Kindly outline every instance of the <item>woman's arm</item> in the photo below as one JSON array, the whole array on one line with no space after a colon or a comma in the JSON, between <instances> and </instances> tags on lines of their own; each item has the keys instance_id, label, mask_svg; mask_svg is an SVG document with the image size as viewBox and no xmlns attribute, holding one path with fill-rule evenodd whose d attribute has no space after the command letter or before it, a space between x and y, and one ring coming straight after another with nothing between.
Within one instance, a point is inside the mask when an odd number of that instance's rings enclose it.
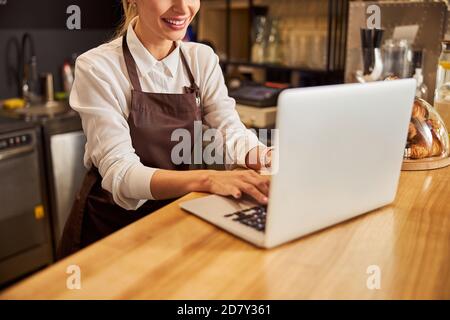
<instances>
[{"instance_id":1,"label":"woman's arm","mask_svg":"<svg viewBox=\"0 0 450 320\"><path fill-rule=\"evenodd\" d=\"M76 75L70 98L70 106L80 114L87 141L85 159L89 160L99 171L102 177L102 187L111 193L116 204L127 210L134 210L138 208L148 199L153 199L149 185L149 181L156 169L144 166L135 152L132 143L126 116L127 100L126 93L130 92L129 83L117 80L121 78L111 61L99 55L95 49L80 56L76 63Z\"/></svg>"},{"instance_id":2,"label":"woman's arm","mask_svg":"<svg viewBox=\"0 0 450 320\"><path fill-rule=\"evenodd\" d=\"M266 204L269 190L270 181L268 177L258 174L254 170L270 167L271 163L271 149L266 147L258 146L251 149L246 156L246 166L252 170L221 171L209 170L178 171L166 170L157 170L153 175L150 184L150 188L155 199L164 199L182 196L190 192L207 192L226 196L230 195L239 199L244 192L263 204Z\"/></svg>"},{"instance_id":3,"label":"woman's arm","mask_svg":"<svg viewBox=\"0 0 450 320\"><path fill-rule=\"evenodd\" d=\"M155 199L167 199L181 196L190 192L205 192L238 198L244 193L248 194L262 204L266 204L269 190L269 185L270 181L268 177L260 175L252 170L221 171L211 170L175 171L169 170L157 170L153 175L150 184L150 188Z\"/></svg>"}]
</instances>

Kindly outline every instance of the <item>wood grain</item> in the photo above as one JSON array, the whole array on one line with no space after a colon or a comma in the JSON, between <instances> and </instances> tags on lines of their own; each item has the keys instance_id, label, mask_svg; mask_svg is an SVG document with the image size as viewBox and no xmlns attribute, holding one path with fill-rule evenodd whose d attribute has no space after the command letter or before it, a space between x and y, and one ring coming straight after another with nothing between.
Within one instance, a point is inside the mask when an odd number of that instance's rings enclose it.
<instances>
[{"instance_id":1,"label":"wood grain","mask_svg":"<svg viewBox=\"0 0 450 320\"><path fill-rule=\"evenodd\" d=\"M450 299L450 167L438 170L402 173L396 201L391 205L271 250L258 249L179 209L177 202L202 196L202 194L191 194L125 228L105 239L13 286L0 294L1 299L258 299L295 299L299 298L338 299L354 298L359 299ZM72 264L80 265L82 289L78 290L66 289L66 267ZM365 272L370 265L379 266L381 271L381 289L369 290L365 284L369 275Z\"/></svg>"},{"instance_id":2,"label":"wood grain","mask_svg":"<svg viewBox=\"0 0 450 320\"><path fill-rule=\"evenodd\" d=\"M404 160L402 166L402 170L405 171L432 170L435 169L443 168L449 166L450 166L450 156L446 156L448 157L436 157L414 160Z\"/></svg>"}]
</instances>

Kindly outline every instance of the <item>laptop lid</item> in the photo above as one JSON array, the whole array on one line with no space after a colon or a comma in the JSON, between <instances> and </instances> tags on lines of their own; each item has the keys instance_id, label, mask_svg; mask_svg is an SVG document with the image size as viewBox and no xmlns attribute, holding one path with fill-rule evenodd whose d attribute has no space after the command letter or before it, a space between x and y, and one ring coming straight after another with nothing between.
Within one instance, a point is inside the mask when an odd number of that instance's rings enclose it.
<instances>
[{"instance_id":1,"label":"laptop lid","mask_svg":"<svg viewBox=\"0 0 450 320\"><path fill-rule=\"evenodd\" d=\"M390 203L394 200L398 183L416 86L414 79L407 79L363 84L349 84L285 90L280 96L278 102L276 145L280 154L274 159L277 172L272 178L266 230L266 246L271 247L364 213Z\"/></svg>"}]
</instances>

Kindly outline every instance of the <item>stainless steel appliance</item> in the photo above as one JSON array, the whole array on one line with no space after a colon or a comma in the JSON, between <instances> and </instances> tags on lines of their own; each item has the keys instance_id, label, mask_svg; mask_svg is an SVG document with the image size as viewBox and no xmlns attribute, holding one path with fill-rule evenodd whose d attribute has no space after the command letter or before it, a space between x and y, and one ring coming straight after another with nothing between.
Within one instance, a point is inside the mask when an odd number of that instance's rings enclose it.
<instances>
[{"instance_id":1,"label":"stainless steel appliance","mask_svg":"<svg viewBox=\"0 0 450 320\"><path fill-rule=\"evenodd\" d=\"M34 271L52 262L52 244L49 217L45 194L45 180L43 167L40 130L32 124L10 119L0 118L0 251L0 285L4 284L30 272Z\"/></svg>"},{"instance_id":2,"label":"stainless steel appliance","mask_svg":"<svg viewBox=\"0 0 450 320\"><path fill-rule=\"evenodd\" d=\"M86 140L82 127L79 115L66 104L60 105L54 107L34 106L18 112L9 112L1 109L0 114L13 118L22 119L23 122L32 123L40 127L41 137L44 154L44 169L50 215L52 228L53 242L53 252L55 253L59 241L66 221L68 217L76 193L80 187L86 170L83 164L84 147Z\"/></svg>"},{"instance_id":3,"label":"stainless steel appliance","mask_svg":"<svg viewBox=\"0 0 450 320\"><path fill-rule=\"evenodd\" d=\"M64 226L69 214L76 194L80 187L86 171L83 162L84 151L86 140L81 124L81 121L77 113L72 110L68 112L52 119L41 119L40 124L42 129L45 157L47 185L49 192L49 198L53 230L54 244L55 251L61 236Z\"/></svg>"}]
</instances>

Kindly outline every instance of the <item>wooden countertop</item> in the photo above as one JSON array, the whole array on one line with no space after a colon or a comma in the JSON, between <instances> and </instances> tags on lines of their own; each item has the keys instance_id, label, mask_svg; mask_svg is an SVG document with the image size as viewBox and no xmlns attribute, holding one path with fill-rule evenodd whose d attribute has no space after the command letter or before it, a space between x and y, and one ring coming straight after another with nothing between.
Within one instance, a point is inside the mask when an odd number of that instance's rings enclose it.
<instances>
[{"instance_id":1,"label":"wooden countertop","mask_svg":"<svg viewBox=\"0 0 450 320\"><path fill-rule=\"evenodd\" d=\"M397 199L393 205L383 208L271 250L258 249L179 209L177 201L70 257L9 288L0 294L1 299L69 299L101 298L124 299L230 299L365 298L399 298L450 298L450 167L443 169L425 172L402 172ZM66 268L74 263L80 267L82 289L69 291L66 286ZM366 272L370 265L378 266L381 273L381 289L368 290L366 283L369 276ZM183 200L203 196L200 194L188 194Z\"/></svg>"}]
</instances>

